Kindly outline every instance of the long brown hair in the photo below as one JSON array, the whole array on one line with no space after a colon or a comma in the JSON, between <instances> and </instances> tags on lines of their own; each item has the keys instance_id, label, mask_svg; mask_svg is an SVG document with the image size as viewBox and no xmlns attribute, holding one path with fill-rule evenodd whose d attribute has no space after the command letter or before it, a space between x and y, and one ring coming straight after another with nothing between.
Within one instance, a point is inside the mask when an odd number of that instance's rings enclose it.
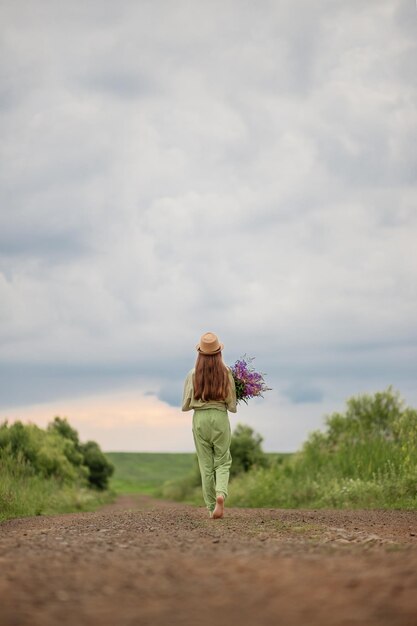
<instances>
[{"instance_id":1,"label":"long brown hair","mask_svg":"<svg viewBox=\"0 0 417 626\"><path fill-rule=\"evenodd\" d=\"M212 355L208 355L203 353L199 353L196 361L194 381L194 397L196 400L209 401L223 401L227 398L229 391L229 379L227 369L223 361L221 352Z\"/></svg>"}]
</instances>

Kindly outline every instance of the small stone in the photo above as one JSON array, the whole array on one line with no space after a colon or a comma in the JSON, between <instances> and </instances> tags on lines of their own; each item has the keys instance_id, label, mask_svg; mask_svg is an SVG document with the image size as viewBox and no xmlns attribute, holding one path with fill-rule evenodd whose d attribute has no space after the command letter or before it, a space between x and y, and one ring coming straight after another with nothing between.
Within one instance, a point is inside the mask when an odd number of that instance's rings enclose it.
<instances>
[{"instance_id":1,"label":"small stone","mask_svg":"<svg viewBox=\"0 0 417 626\"><path fill-rule=\"evenodd\" d=\"M213 538L212 543L219 543L220 541L220 539L218 538L214 539Z\"/></svg>"}]
</instances>

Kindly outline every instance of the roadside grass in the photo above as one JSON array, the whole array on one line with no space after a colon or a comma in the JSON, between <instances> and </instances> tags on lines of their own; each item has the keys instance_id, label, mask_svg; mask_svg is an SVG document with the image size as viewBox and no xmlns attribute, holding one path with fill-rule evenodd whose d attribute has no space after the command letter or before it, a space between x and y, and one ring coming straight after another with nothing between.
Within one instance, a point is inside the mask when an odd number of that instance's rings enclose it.
<instances>
[{"instance_id":1,"label":"roadside grass","mask_svg":"<svg viewBox=\"0 0 417 626\"><path fill-rule=\"evenodd\" d=\"M376 472L373 478L362 478L356 474L356 465L351 465L351 475L341 474L335 465L331 463L324 469L320 470L316 465L310 463L304 456L300 455L290 459L282 465L265 469L257 469L235 478L230 487L229 506L291 508L347 508L351 509L360 508L401 509L408 510L417 508L417 477L415 473L399 469L397 473L393 473L389 470Z\"/></svg>"},{"instance_id":2,"label":"roadside grass","mask_svg":"<svg viewBox=\"0 0 417 626\"><path fill-rule=\"evenodd\" d=\"M37 475L30 476L20 472L12 471L0 463L0 522L13 518L71 512L76 511L86 511L95 510L100 506L112 501L116 495L112 492L86 488L85 486L67 485L53 478L46 479Z\"/></svg>"}]
</instances>

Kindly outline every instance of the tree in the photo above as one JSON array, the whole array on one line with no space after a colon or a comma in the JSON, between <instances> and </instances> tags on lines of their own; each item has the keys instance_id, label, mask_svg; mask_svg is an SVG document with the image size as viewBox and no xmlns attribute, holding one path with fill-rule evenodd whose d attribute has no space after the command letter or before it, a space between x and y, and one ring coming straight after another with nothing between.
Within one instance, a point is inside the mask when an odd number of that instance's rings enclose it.
<instances>
[{"instance_id":1,"label":"tree","mask_svg":"<svg viewBox=\"0 0 417 626\"><path fill-rule=\"evenodd\" d=\"M56 416L52 422L48 424L48 430L56 431L63 437L72 441L75 445L76 449L80 450L80 444L78 432L70 425L67 419Z\"/></svg>"},{"instance_id":2,"label":"tree","mask_svg":"<svg viewBox=\"0 0 417 626\"><path fill-rule=\"evenodd\" d=\"M69 443L65 452L69 460L75 465L83 465L88 476L88 482L93 486L105 490L108 486L108 478L114 473L114 467L101 450L98 444L92 440L84 444L80 443L78 432L70 425L66 418L61 418L57 416L52 423L49 424L48 430L57 433Z\"/></svg>"},{"instance_id":3,"label":"tree","mask_svg":"<svg viewBox=\"0 0 417 626\"><path fill-rule=\"evenodd\" d=\"M63 439L66 443L64 453L68 460L75 466L85 466L84 455L83 455L78 433L69 423L67 419L56 416L52 422L48 424L48 428L47 429L49 433L53 433ZM84 468L84 475L89 474Z\"/></svg>"},{"instance_id":4,"label":"tree","mask_svg":"<svg viewBox=\"0 0 417 626\"><path fill-rule=\"evenodd\" d=\"M108 480L114 471L114 467L101 450L98 444L93 441L89 441L86 443L81 445L81 449L84 459L84 464L89 468L89 475L88 479L91 485L103 490L108 487Z\"/></svg>"},{"instance_id":5,"label":"tree","mask_svg":"<svg viewBox=\"0 0 417 626\"><path fill-rule=\"evenodd\" d=\"M394 438L396 425L400 417L404 412L404 402L401 398L399 392L395 392L391 385L385 390L372 395L366 394L361 394L347 400L347 410L343 413L336 412L326 417L327 432L326 437L329 444L336 448L341 445L352 445L359 441L378 439L390 440Z\"/></svg>"},{"instance_id":6,"label":"tree","mask_svg":"<svg viewBox=\"0 0 417 626\"><path fill-rule=\"evenodd\" d=\"M261 445L264 438L259 434L254 432L252 428L246 425L241 424L237 424L233 433L231 443L230 449L233 460L231 470L231 477L243 472L248 472L253 466L264 467L268 466L268 460L266 455L263 451Z\"/></svg>"}]
</instances>

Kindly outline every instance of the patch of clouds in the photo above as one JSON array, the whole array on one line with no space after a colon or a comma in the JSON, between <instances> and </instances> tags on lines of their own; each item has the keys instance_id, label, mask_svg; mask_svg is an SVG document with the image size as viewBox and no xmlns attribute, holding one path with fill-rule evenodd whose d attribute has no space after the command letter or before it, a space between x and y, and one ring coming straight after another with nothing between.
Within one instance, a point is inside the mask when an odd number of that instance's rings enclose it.
<instances>
[{"instance_id":1,"label":"patch of clouds","mask_svg":"<svg viewBox=\"0 0 417 626\"><path fill-rule=\"evenodd\" d=\"M184 451L189 449L189 439L191 427L190 417L165 405L154 395L149 396L137 391L120 392L114 393L103 393L99 395L60 399L51 403L34 404L29 407L14 407L7 410L6 417L11 422L18 420L32 422L44 428L57 415L68 418L70 422L78 431L82 441L94 439L107 451L116 451L120 450L133 451L139 450L160 452L169 451Z\"/></svg>"},{"instance_id":2,"label":"patch of clouds","mask_svg":"<svg viewBox=\"0 0 417 626\"><path fill-rule=\"evenodd\" d=\"M297 412L301 434L331 400L336 403L363 386L393 382L407 390L415 376L417 296L415 106L417 85L413 72L417 49L407 18L410 9L405 2L303 5L296 7L289 2L242 6L237 3L145 3L52 5L44 0L30 6L18 0L3 6L0 120L2 130L0 214L0 364L6 374L2 406L25 405L69 394L102 394L103 388L153 390L167 407L179 407L184 376L194 364L196 341L205 330L216 331L225 343L225 359L229 364L244 353L254 356L277 394L276 406ZM272 409L257 407L270 441L278 442ZM296 430L279 431L294 444Z\"/></svg>"}]
</instances>

